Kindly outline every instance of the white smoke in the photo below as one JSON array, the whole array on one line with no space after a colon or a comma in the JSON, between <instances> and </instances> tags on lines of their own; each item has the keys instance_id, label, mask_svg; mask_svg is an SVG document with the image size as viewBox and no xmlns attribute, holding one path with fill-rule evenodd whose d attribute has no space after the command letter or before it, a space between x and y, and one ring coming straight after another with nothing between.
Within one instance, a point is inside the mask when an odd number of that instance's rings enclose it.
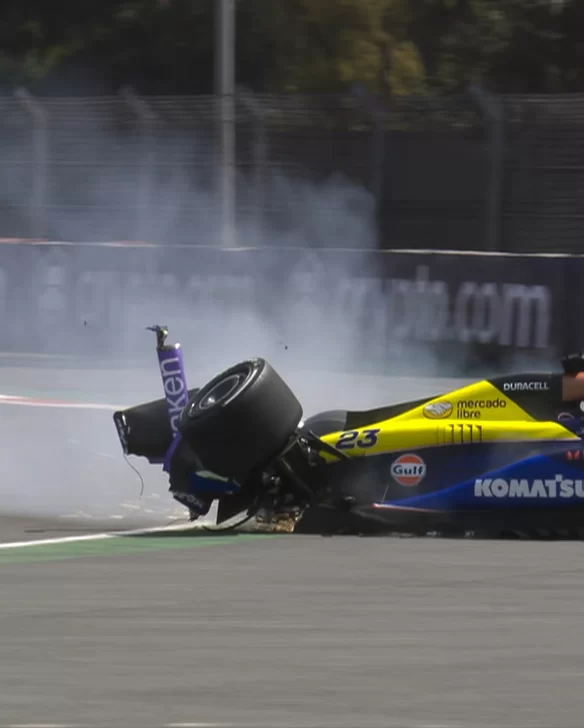
<instances>
[{"instance_id":1,"label":"white smoke","mask_svg":"<svg viewBox=\"0 0 584 728\"><path fill-rule=\"evenodd\" d=\"M388 311L379 280L374 198L367 190L338 175L316 182L275 164L265 170L261 197L253 174L238 176L239 196L250 205L240 215L237 230L238 245L277 256L286 249L307 249L284 277L286 284L272 291L273 280L190 269L187 287L178 294L172 276L162 276L155 258L144 248L144 267L133 274L101 267L99 249L86 248L89 268L75 292L73 310L76 325L71 331L61 324L72 307L68 280L59 277L60 253L46 269L36 294L45 301L46 349L39 354L56 354L64 343L73 343L82 366L60 363L48 368L38 357L34 367L0 371L0 391L82 401L97 400L128 406L162 396L152 335L144 327L156 323L169 325L171 339L183 344L190 386L200 386L218 371L244 358L261 355L270 361L295 390L308 414L324 408L366 408L448 389L446 383L392 379L392 375L410 370L438 371L441 361L427 349L386 341ZM201 136L159 135L154 148L139 138L122 141L96 121L82 126L78 139L61 134L55 149L65 162L49 191L53 200L73 200L75 205L56 204L48 208L48 227L57 239L71 242L137 238L160 245L158 256L173 256L173 244L217 245L221 222L213 189L214 159L211 140ZM169 515L173 508L166 496L166 480L143 462L138 467L150 478L146 494L156 503L136 499L140 483L123 461L111 415L106 411L58 410L13 407L19 414L5 429L4 445L15 459L9 460L0 494L0 507L38 513L83 513L90 516ZM0 185L2 201L21 206L27 203L22 189L7 182ZM109 311L112 328L103 335L100 322ZM260 287L263 298L263 310L251 305ZM119 342L113 354L104 354L109 340ZM144 159L154 164L155 174L149 177ZM252 205L263 199L262 216Z\"/></svg>"}]
</instances>

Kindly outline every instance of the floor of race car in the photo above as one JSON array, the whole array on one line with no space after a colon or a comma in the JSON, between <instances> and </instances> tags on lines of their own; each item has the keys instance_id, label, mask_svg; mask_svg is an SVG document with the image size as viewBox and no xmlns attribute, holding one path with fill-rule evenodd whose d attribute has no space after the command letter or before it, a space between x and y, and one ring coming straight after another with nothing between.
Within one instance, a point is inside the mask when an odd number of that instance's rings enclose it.
<instances>
[{"instance_id":1,"label":"floor of race car","mask_svg":"<svg viewBox=\"0 0 584 728\"><path fill-rule=\"evenodd\" d=\"M584 540L584 516L581 512L569 513L552 521L549 514L538 512L523 514L521 519L510 513L507 518L496 515L487 521L483 513L467 514L463 518L458 514L444 516L425 513L423 517L411 512L400 515L393 510L391 523L323 508L306 509L302 517L294 523L284 522L273 526L274 530L309 535L354 535L369 536L382 535L420 537L424 536L453 538L543 540Z\"/></svg>"},{"instance_id":2,"label":"floor of race car","mask_svg":"<svg viewBox=\"0 0 584 728\"><path fill-rule=\"evenodd\" d=\"M166 483L139 465L145 485L120 457L109 411L6 404L2 410L3 486L0 490L0 616L2 631L0 670L0 728L19 726L121 728L127 726L189 728L356 728L582 728L581 698L584 606L582 542L530 542L413 538L250 534L234 532L220 535L185 528L176 510L165 500ZM58 373L70 387L73 377Z\"/></svg>"}]
</instances>

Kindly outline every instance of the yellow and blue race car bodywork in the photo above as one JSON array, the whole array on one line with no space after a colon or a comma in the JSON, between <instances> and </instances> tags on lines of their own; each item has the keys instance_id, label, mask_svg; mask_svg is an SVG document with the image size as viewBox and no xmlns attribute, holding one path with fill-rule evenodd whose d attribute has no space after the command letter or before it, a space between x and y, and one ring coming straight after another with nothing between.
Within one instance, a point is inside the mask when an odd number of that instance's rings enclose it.
<instances>
[{"instance_id":1,"label":"yellow and blue race car bodywork","mask_svg":"<svg viewBox=\"0 0 584 728\"><path fill-rule=\"evenodd\" d=\"M178 369L185 398L178 402L179 381L172 384L172 398L165 383L165 398L115 413L114 418L125 453L147 456L151 462L162 463L172 478L173 462L181 461L183 503L219 501L219 523L240 512L277 511L291 504L297 508L296 531L440 531L531 532L584 528L584 414L580 401L565 402L562 398L563 373L521 373L485 379L420 400L384 405L374 410L321 412L298 422L300 411L274 371L261 359L239 365L247 374L238 380L233 367L202 389L188 390L181 359ZM190 456L177 456L188 437L190 403L208 402L195 419L198 435L189 441ZM158 349L163 382L170 355L176 358L178 347L167 347L161 339ZM273 439L280 419L293 414L271 451L256 443ZM233 380L233 394L208 397ZM168 426L168 413L178 412L177 427ZM269 377L268 388L260 391L262 377ZM248 467L234 465L247 459Z\"/></svg>"},{"instance_id":2,"label":"yellow and blue race car bodywork","mask_svg":"<svg viewBox=\"0 0 584 728\"><path fill-rule=\"evenodd\" d=\"M561 374L525 373L479 381L435 397L365 413L347 413L347 429L321 435L324 442L351 454L352 459L370 458L376 463L363 469L364 476L352 482L367 483L371 505L362 505L358 510L398 530L404 526L416 531L416 526L489 530L493 525L509 531L536 529L560 531L564 527L574 528L584 524L584 479L583 424L580 403L561 402ZM336 458L326 453L324 457L331 465ZM347 491L356 496L355 488L348 484ZM372 493L373 482L379 485Z\"/></svg>"}]
</instances>

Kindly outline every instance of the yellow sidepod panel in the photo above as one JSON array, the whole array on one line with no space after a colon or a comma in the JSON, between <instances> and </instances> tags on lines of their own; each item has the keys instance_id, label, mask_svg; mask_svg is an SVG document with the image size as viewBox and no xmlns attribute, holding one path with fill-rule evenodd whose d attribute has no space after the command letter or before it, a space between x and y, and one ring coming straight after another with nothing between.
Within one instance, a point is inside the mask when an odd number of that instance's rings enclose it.
<instances>
[{"instance_id":1,"label":"yellow sidepod panel","mask_svg":"<svg viewBox=\"0 0 584 728\"><path fill-rule=\"evenodd\" d=\"M417 419L430 420L465 420L471 422L481 422L485 420L510 421L520 420L535 421L532 416L489 382L484 380L453 391L443 396L437 397L394 418L397 421Z\"/></svg>"},{"instance_id":2,"label":"yellow sidepod panel","mask_svg":"<svg viewBox=\"0 0 584 728\"><path fill-rule=\"evenodd\" d=\"M327 443L351 456L363 456L427 448L445 445L457 445L503 442L557 441L580 442L581 438L557 422L537 420L489 382L483 380L427 401L398 416L354 430L328 434L321 438ZM334 456L322 454L326 460L335 460Z\"/></svg>"},{"instance_id":3,"label":"yellow sidepod panel","mask_svg":"<svg viewBox=\"0 0 584 728\"><path fill-rule=\"evenodd\" d=\"M480 424L454 420L447 423L433 423L420 421L408 422L395 418L352 431L331 433L320 439L352 456L364 456L409 450L416 450L444 445L458 445L501 442L555 441L581 441L579 437L558 423L550 422L523 422L491 421ZM326 459L335 460L336 458L323 454Z\"/></svg>"}]
</instances>

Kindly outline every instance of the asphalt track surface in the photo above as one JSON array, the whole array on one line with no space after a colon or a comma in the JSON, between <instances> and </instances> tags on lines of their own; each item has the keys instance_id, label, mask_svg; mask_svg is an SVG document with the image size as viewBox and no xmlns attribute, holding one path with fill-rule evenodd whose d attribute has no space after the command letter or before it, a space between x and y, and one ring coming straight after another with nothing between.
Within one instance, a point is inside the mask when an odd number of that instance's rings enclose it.
<instances>
[{"instance_id":1,"label":"asphalt track surface","mask_svg":"<svg viewBox=\"0 0 584 728\"><path fill-rule=\"evenodd\" d=\"M172 515L160 489L156 507L148 499L151 483L140 500L130 470L115 459L115 437L109 440L110 413L1 405L0 430L11 463L5 470L0 527L0 725L117 726L220 725L265 727L416 728L582 728L584 709L584 545L578 542L548 543L379 538L232 535L223 537L176 530L168 533L98 538L99 532L170 523ZM21 370L19 383L5 374L5 388L54 388L47 375ZM89 540L13 546L25 542L76 537L91 536ZM82 462L98 440L101 456L90 464ZM19 483L28 490L18 500Z\"/></svg>"}]
</instances>

